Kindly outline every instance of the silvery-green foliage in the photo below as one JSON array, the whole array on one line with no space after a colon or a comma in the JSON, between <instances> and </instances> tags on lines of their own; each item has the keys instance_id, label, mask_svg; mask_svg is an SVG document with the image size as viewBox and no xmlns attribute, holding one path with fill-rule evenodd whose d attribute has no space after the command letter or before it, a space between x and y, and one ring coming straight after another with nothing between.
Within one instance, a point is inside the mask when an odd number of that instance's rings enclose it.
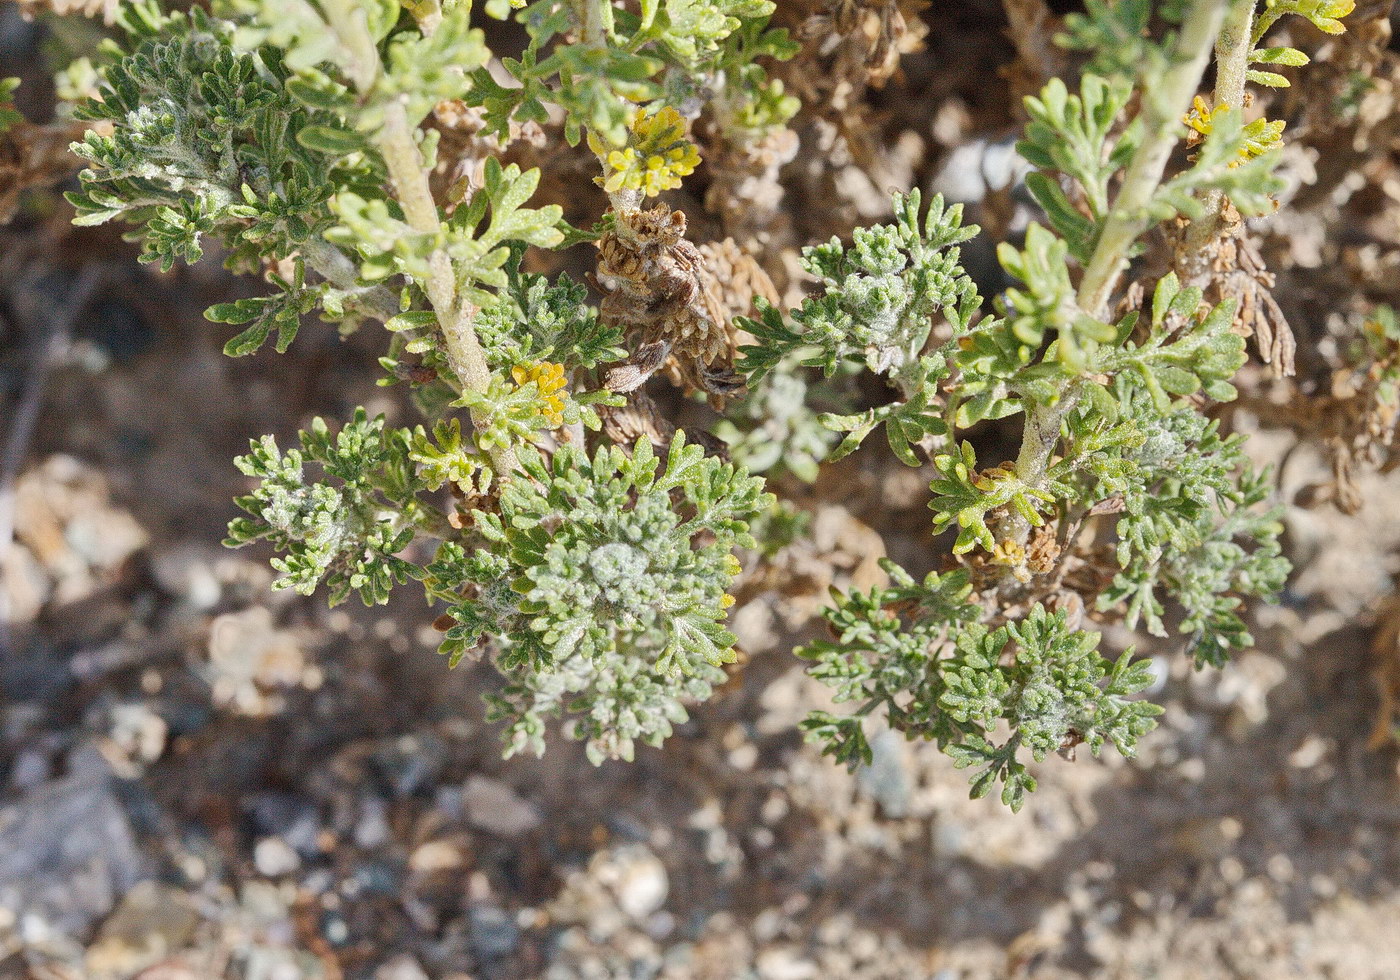
<instances>
[{"instance_id":1,"label":"silvery-green foliage","mask_svg":"<svg viewBox=\"0 0 1400 980\"><path fill-rule=\"evenodd\" d=\"M846 434L831 458L839 458L855 450L872 430L883 424L891 448L909 465L918 465L912 447L929 438L947 434L947 425L937 410L937 384L948 374L945 354L924 355L936 313L945 317L956 334L965 331L981 302L973 282L960 265L958 244L978 234L975 226L963 227L961 205L946 206L937 195L921 218L921 195L917 192L893 195L894 223L856 230L849 246L835 240L803 250L803 268L821 280L822 290L787 316L760 302L758 320L740 318L740 322L760 343L743 348L742 368L757 382L788 357L807 367L820 367L828 378L844 364L859 364L889 380L903 399L854 415L826 413L820 419L827 428Z\"/></svg>"},{"instance_id":2,"label":"silvery-green foliage","mask_svg":"<svg viewBox=\"0 0 1400 980\"><path fill-rule=\"evenodd\" d=\"M561 125L571 146L585 136L612 176L644 183L626 153L650 119L688 162L663 174L679 181L696 163L683 123L709 106L720 138L742 145L762 139L797 109L762 66L797 47L769 24L771 0L488 0L484 12L522 25L525 49L495 66L468 0L215 0L214 13L166 14L151 0L122 4L127 50L107 50L100 96L77 111L106 128L75 146L89 166L73 199L80 222L127 221L148 262L197 261L207 236L227 248L234 269L264 272L271 294L214 306L209 318L243 326L227 351L284 350L311 312L347 330L369 317L389 328L385 383L411 384L426 424L394 428L360 410L337 434L320 418L285 452L266 437L237 463L257 484L240 500L229 543L270 542L281 586L378 603L410 578L449 611L442 653L488 657L505 679L490 701L510 751L541 751L552 718L597 761L660 742L722 678L736 641L725 625L738 548L779 547L801 527L742 467L710 456L678 432L662 459L645 439L629 452L603 439L596 404L623 400L603 389L599 369L629 356L620 326L603 323L578 282L522 272L527 248L560 249L598 236L565 225L559 205L529 206L541 174L487 158L479 187L455 187L445 208L429 184L439 145L428 115L440 100L462 100L502 140L526 122ZM853 453L877 427L902 463L930 467L932 530L957 532L939 570L919 582L890 564L891 586L836 596L827 614L834 636L802 651L853 714L815 713L805 727L835 757L856 765L869 757L864 728L875 713L909 737L933 740L1014 808L1034 784L1025 764L1079 744L1131 752L1156 710L1131 698L1149 679L1130 651L1105 659L1100 636L1059 606L1066 590L1054 564L1090 518L1106 544L1088 613L1165 633L1171 608L1197 662L1214 663L1251 640L1237 608L1246 597L1276 592L1286 573L1265 477L1248 471L1237 438L1222 436L1204 410L1236 395L1230 380L1245 358L1229 301L1211 307L1169 275L1154 284L1149 316L1111 314L1111 279L1088 301L1093 268L1117 270L1139 253L1149 222L1194 218L1223 193L1242 214L1266 214L1278 185L1272 143L1228 109L1197 120L1204 139L1172 176L1137 182L1140 160L1166 160L1192 92L1176 83L1172 100L1143 80L1204 59L1211 38L1200 28L1195 62L1149 30L1164 19L1178 38L1201 26L1177 3L1091 2L1066 20L1065 40L1091 58L1075 89L1054 79L1027 103L1027 186L1045 215L997 253L1010 286L987 304L960 263L959 245L978 233L938 197L924 210L918 191L894 195L891 221L804 250L813 293L789 313L760 304L743 361L752 392L725 433L739 462L815 478L819 460ZM1025 436L1017 459L978 460L979 426L1019 415ZM1332 31L1351 0L1278 0L1258 24L1292 12ZM877 377L888 395L857 406L810 369L835 380ZM1291 50L1256 48L1253 65L1299 65Z\"/></svg>"},{"instance_id":3,"label":"silvery-green foliage","mask_svg":"<svg viewBox=\"0 0 1400 980\"><path fill-rule=\"evenodd\" d=\"M302 128L327 120L298 103L285 89L289 73L280 52L272 48L246 53L233 48L231 27L196 10L189 15L171 14L143 36L136 33L132 52L104 67L100 101L85 102L76 110L80 119L113 124L111 136L92 131L73 150L91 165L80 175L81 189L68 195L77 210L76 224L99 224L117 217L137 225L143 261L155 261L168 270L176 260L195 262L202 256L201 237L213 234L249 262L263 256L286 258L323 230L332 218L326 204L338 181L337 169L368 166L366 161L332 160L302 146L296 138Z\"/></svg>"},{"instance_id":4,"label":"silvery-green foliage","mask_svg":"<svg viewBox=\"0 0 1400 980\"><path fill-rule=\"evenodd\" d=\"M833 388L840 378L827 381L813 381L791 363L779 367L751 386L749 393L716 427L715 433L727 443L731 457L755 474L785 470L807 483L817 479L821 463L827 459L841 437L821 422L821 405L838 405L849 400Z\"/></svg>"},{"instance_id":5,"label":"silvery-green foliage","mask_svg":"<svg viewBox=\"0 0 1400 980\"><path fill-rule=\"evenodd\" d=\"M826 614L836 638L812 643L800 652L813 663L810 673L832 686L836 702L856 705L853 715L815 711L802 726L831 755L853 767L871 760L864 719L882 710L889 724L909 737L932 740L962 768L973 767L972 796L981 798L1000 782L1002 801L1017 811L1036 784L1021 755L1041 762L1052 752L1085 743L1095 755L1108 743L1128 756L1161 709L1129 697L1151 684L1149 664L1134 660L1130 649L1111 662L1098 653L1100 634L1068 627L1064 613L1051 613L1037 603L1023 619L991 629L981 623L982 609L970 599L971 586L965 573L931 574L919 583L892 562L884 562L892 585L842 596Z\"/></svg>"},{"instance_id":6,"label":"silvery-green foliage","mask_svg":"<svg viewBox=\"0 0 1400 980\"><path fill-rule=\"evenodd\" d=\"M551 103L564 109L566 140L576 145L586 128L612 147L625 145L627 119L634 104L662 98L676 106L711 97L730 79L744 79L747 85L731 100L755 106L782 100L755 59L790 57L796 50L784 32L763 29L775 6L772 0L644 0L633 9L587 0L543 0L511 5L499 1L486 4L487 12L499 17L514 16L526 29L531 40L519 58L502 58L502 65L516 84L504 86L483 69L476 69L469 100L485 109L488 128L504 136L512 121L545 122ZM787 117L781 113L769 113L771 125L781 124Z\"/></svg>"},{"instance_id":7,"label":"silvery-green foliage","mask_svg":"<svg viewBox=\"0 0 1400 980\"><path fill-rule=\"evenodd\" d=\"M505 265L508 287L477 315L477 330L491 364L504 369L530 361L555 360L570 369L590 369L626 358L622 327L601 321L595 308L587 304L588 289L564 272L551 281L545 276L520 272L518 260Z\"/></svg>"},{"instance_id":8,"label":"silvery-green foliage","mask_svg":"<svg viewBox=\"0 0 1400 980\"><path fill-rule=\"evenodd\" d=\"M754 31L773 6L759 0L666 0L602 26L603 52L578 42L585 5L536 3L522 12L544 64L503 102L483 67L491 56L464 0L442 0L421 22L393 0L218 0L214 13L166 14L152 1L123 8L129 50L110 50L100 98L83 104L80 114L111 127L77 145L90 166L74 199L81 223L127 220L148 261L197 261L206 235L228 247L235 269L264 271L275 292L213 307L210 319L244 325L226 350L247 355L271 338L285 351L305 314L315 312L347 329L368 315L389 329L385 384L410 383L429 424L395 428L361 410L336 433L320 418L285 452L267 436L236 463L256 484L237 504L247 513L230 524L228 544L271 543L280 586L382 604L396 585L418 579L457 621L442 647L454 661L471 647L488 647L507 680L495 702L512 746L542 750L544 718L560 714L594 758L631 754L636 740L656 745L685 714L684 700L704 698L733 656L734 637L724 627L738 564L733 548L754 546L747 522L771 508L761 480L704 453L677 432L663 464L644 442L629 454L603 441L591 455L578 442L601 425L594 406L624 400L601 388L596 371L627 356L620 326L603 323L579 283L521 272L527 248L558 248L597 237L562 223L560 205L529 206L541 174L489 157L476 185L445 208L431 196L437 133L421 126L440 99L487 106L492 127L529 116L533 98L566 107L570 131L601 131L636 108L617 98L659 89L663 67L669 84L702 94L726 64L738 70L778 51L780 38ZM420 539L442 542L430 558Z\"/></svg>"},{"instance_id":9,"label":"silvery-green foliage","mask_svg":"<svg viewBox=\"0 0 1400 980\"><path fill-rule=\"evenodd\" d=\"M397 556L413 540L419 508L414 496L423 486L410 461L405 432L386 428L383 416L370 420L362 408L333 439L325 420L316 417L310 430L299 433L300 448L282 453L272 435L253 442L250 453L234 460L241 472L260 481L253 492L235 501L249 516L232 520L226 544L237 548L266 538L281 553L272 564L282 575L274 585L309 595L324 583L334 605L356 591L366 604L385 602L394 583L420 576L414 565Z\"/></svg>"},{"instance_id":10,"label":"silvery-green foliage","mask_svg":"<svg viewBox=\"0 0 1400 980\"><path fill-rule=\"evenodd\" d=\"M498 512L472 513L482 544L472 552L447 542L427 570L429 591L449 602L454 624L446 633L442 650L458 660L494 638L501 641L497 662L510 683L493 702L496 716L507 720L507 751L543 751L544 718L564 714L570 736L587 742L590 758L631 757L635 740L657 745L685 715L682 697L703 699L724 676L721 665L733 661L735 637L725 627L726 589L738 566L731 549L755 546L748 523L773 503L760 480L676 437L663 462L643 439L630 457L617 448L601 448L590 460L567 446L548 460L527 450L520 459L528 480L511 480L502 489Z\"/></svg>"},{"instance_id":11,"label":"silvery-green foliage","mask_svg":"<svg viewBox=\"0 0 1400 980\"><path fill-rule=\"evenodd\" d=\"M1275 595L1282 587L1290 566L1280 553L1280 509L1266 506L1273 484L1268 473L1255 473L1244 458L1240 435L1220 436L1217 423L1193 411L1179 409L1160 415L1146 392L1134 392L1122 399L1138 435L1124 442L1122 458L1128 469L1114 483L1126 507L1116 524L1116 558L1122 569L1098 601L1105 610L1126 602L1127 624L1135 627L1141 619L1153 635L1166 636L1163 598L1173 598L1186 613L1178 631L1189 638L1189 652L1199 664L1222 665L1232 648L1248 647L1254 643L1237 611L1244 595Z\"/></svg>"},{"instance_id":12,"label":"silvery-green foliage","mask_svg":"<svg viewBox=\"0 0 1400 980\"><path fill-rule=\"evenodd\" d=\"M1244 340L1233 331L1234 301L1211 306L1170 273L1156 282L1146 323L1136 311L1115 319L1083 303L1088 266L1121 264L1135 256L1150 222L1202 216L1208 196L1223 193L1242 214L1270 211L1278 157L1242 127L1238 111L1214 112L1185 168L1143 186L1132 211L1119 200L1149 142L1164 161L1173 133L1151 120L1161 94L1134 87L1144 64L1168 65L1171 44L1144 37L1155 5L1133 0L1115 4L1092 3L1067 22L1069 44L1099 53L1075 95L1057 78L1026 103L1030 124L1017 148L1036 169L1026 182L1049 224L1030 223L1022 243L1002 242L997 257L1012 283L979 318L981 299L957 263L956 243L971 233L936 201L920 231L916 199L895 196L896 221L805 252L806 269L821 279L820 291L787 317L768 308L747 328L759 339L743 366L759 379L787 355L827 370L854 361L889 379L902 398L825 422L850 434L832 456L849 451L882 422L896 456L914 466L927 459L938 473L931 485L934 530L955 530L953 556L981 553L979 560L917 583L893 567L894 587L839 597L828 615L839 638L807 647L815 673L858 709L846 717L818 711L807 732L837 758L856 764L867 757L863 719L878 709L906 736L936 740L962 766L976 766L975 796L1001 780L1004 800L1016 807L1034 784L1016 750L1039 760L1055 748L1112 742L1125 752L1150 725L1155 708L1123 699L1146 685L1146 673L1125 654L1113 665L1096 654L1100 636L1035 603L1028 614L1005 612L1000 595L1031 597L1058 589L1055 573L1089 516L1115 544L1111 585L1093 592L1096 612L1164 636L1168 602L1181 610L1180 629L1196 662L1216 664L1252 640L1237 610L1246 597L1277 594L1289 569L1280 552L1278 514L1268 506L1268 479L1249 470L1237 437L1223 438L1203 411L1204 400L1229 401L1237 394L1230 380L1245 362ZM970 430L983 422L1024 415L1023 444L1016 459L979 461ZM1009 724L1010 739L994 745L991 727Z\"/></svg>"}]
</instances>

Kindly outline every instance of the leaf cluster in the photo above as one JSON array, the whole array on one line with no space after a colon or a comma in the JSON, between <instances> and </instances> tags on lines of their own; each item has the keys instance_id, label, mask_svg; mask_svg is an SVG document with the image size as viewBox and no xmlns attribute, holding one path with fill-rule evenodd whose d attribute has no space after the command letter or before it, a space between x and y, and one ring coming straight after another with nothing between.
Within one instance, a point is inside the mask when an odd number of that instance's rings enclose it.
<instances>
[{"instance_id":1,"label":"leaf cluster","mask_svg":"<svg viewBox=\"0 0 1400 980\"><path fill-rule=\"evenodd\" d=\"M271 563L282 575L274 585L308 595L325 583L333 606L357 591L366 605L386 602L393 584L418 576L414 565L396 556L415 538L416 492L423 486L410 461L406 432L386 428L383 416L371 420L361 408L334 438L325 420L316 417L310 430L299 433L299 448L282 452L271 435L252 442L249 454L234 459L239 471L260 481L255 490L235 501L248 515L230 522L226 545L237 548L266 538L280 553Z\"/></svg>"},{"instance_id":2,"label":"leaf cluster","mask_svg":"<svg viewBox=\"0 0 1400 980\"><path fill-rule=\"evenodd\" d=\"M740 78L752 104L792 108L771 85L756 60L761 57L790 57L796 50L783 31L766 31L763 26L776 6L771 0L643 0L635 10L589 0L533 0L513 15L528 31L531 40L520 57L501 59L514 84L501 84L482 68L472 74L471 104L484 107L488 129L505 138L512 122L545 122L550 104L564 109L566 140L576 146L586 129L607 147L625 148L634 105L660 99L671 105L685 104L718 87L723 78ZM505 3L488 4L487 11L502 18L511 14ZM786 117L769 109L775 126Z\"/></svg>"},{"instance_id":3,"label":"leaf cluster","mask_svg":"<svg viewBox=\"0 0 1400 980\"><path fill-rule=\"evenodd\" d=\"M631 757L635 740L658 745L686 715L681 698L704 699L724 675L719 665L733 661L735 638L724 626L728 582L738 570L732 548L754 546L748 523L773 503L759 479L705 454L678 434L663 461L643 439L630 457L617 448L600 448L590 460L566 446L549 459L527 450L520 457L527 479L513 479L502 487L498 511L472 512L481 544L472 552L453 542L444 543L427 571L429 592L446 600L455 623L445 634L442 650L456 661L491 640L501 647L497 662L509 683L492 701L494 717L506 720L508 752L542 750L546 717L568 715L567 735L586 742L590 758Z\"/></svg>"},{"instance_id":4,"label":"leaf cluster","mask_svg":"<svg viewBox=\"0 0 1400 980\"><path fill-rule=\"evenodd\" d=\"M931 574L919 583L893 563L885 562L893 584L864 593L838 594L826 614L836 639L817 641L799 652L813 663L811 673L833 687L835 701L856 704L854 714L813 713L802 725L809 738L822 744L824 752L854 768L872 758L863 719L882 710L890 726L908 737L934 741L961 768L974 768L972 796L985 796L1000 782L1002 801L1018 811L1035 784L1021 753L1041 762L1051 752L1086 743L1096 756L1106 743L1131 756L1139 738L1153 727L1157 706L1129 699L1153 680L1147 661L1134 661L1131 649L1112 662L1098 654L1099 634L1068 628L1064 612L1051 613L1037 603L1023 619L991 629L981 623L982 610L972 599L966 572Z\"/></svg>"},{"instance_id":5,"label":"leaf cluster","mask_svg":"<svg viewBox=\"0 0 1400 980\"><path fill-rule=\"evenodd\" d=\"M94 225L118 218L139 226L134 236L142 242L141 259L168 270L176 261L195 262L202 256L201 237L212 234L231 250L235 264L251 267L262 258L283 259L304 246L331 223L327 202L339 181L365 178L375 167L370 159L332 160L303 146L296 137L303 128L330 121L293 99L285 87L290 73L280 52L272 47L244 53L234 48L232 28L196 9L189 15L169 15L160 31L138 40L131 53L104 67L99 98L77 108L78 119L112 124L110 136L93 129L72 150L91 165L80 176L80 189L67 195L77 210L76 224Z\"/></svg>"},{"instance_id":6,"label":"leaf cluster","mask_svg":"<svg viewBox=\"0 0 1400 980\"><path fill-rule=\"evenodd\" d=\"M978 234L976 226L963 226L961 205L946 206L937 195L921 218L921 195L916 191L893 195L894 223L855 230L849 246L837 240L804 249L802 267L821 281L821 291L787 316L760 302L758 318L737 321L759 342L743 348L740 368L758 383L785 359L822 370L828 378L844 365L857 364L888 379L903 399L857 415L824 414L822 424L846 435L831 458L850 454L877 426L884 425L891 448L909 465L918 465L911 447L948 431L939 413L938 383L948 374L945 355L924 353L937 314L944 316L956 336L966 331L982 300L971 279L961 267L959 244Z\"/></svg>"}]
</instances>

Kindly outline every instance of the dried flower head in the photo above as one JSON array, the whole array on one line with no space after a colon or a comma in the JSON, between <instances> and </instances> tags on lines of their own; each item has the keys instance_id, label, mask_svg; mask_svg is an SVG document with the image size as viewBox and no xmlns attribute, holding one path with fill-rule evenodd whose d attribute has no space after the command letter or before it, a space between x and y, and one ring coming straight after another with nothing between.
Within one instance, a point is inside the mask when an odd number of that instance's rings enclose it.
<instances>
[{"instance_id":1,"label":"dried flower head","mask_svg":"<svg viewBox=\"0 0 1400 980\"><path fill-rule=\"evenodd\" d=\"M684 213L661 206L653 209L618 212L614 228L600 239L597 283L605 294L599 310L604 321L627 330L633 354L626 364L609 371L605 382L612 391L631 392L669 361L674 381L688 389L704 391L721 400L744 389L743 380L733 371L734 339L720 289L701 252L684 237L687 225Z\"/></svg>"}]
</instances>

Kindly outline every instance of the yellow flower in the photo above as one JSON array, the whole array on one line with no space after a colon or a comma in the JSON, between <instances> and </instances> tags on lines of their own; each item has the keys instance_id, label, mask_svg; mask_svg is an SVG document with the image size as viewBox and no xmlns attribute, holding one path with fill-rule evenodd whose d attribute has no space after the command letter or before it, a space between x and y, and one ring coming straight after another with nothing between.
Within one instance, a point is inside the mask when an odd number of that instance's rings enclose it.
<instances>
[{"instance_id":1,"label":"yellow flower","mask_svg":"<svg viewBox=\"0 0 1400 980\"><path fill-rule=\"evenodd\" d=\"M700 161L698 150L687 138L685 120L672 107L663 107L652 114L640 108L633 113L628 124L628 146L621 149L606 150L600 139L589 133L589 145L602 161L605 173L595 181L609 193L625 190L641 191L648 197L681 186L681 178L694 172Z\"/></svg>"},{"instance_id":2,"label":"yellow flower","mask_svg":"<svg viewBox=\"0 0 1400 980\"><path fill-rule=\"evenodd\" d=\"M1224 106L1217 106L1212 110L1201 96L1197 94L1194 98L1190 112L1183 118L1183 122L1191 129L1202 137L1208 136L1212 130L1214 117L1224 110Z\"/></svg>"},{"instance_id":3,"label":"yellow flower","mask_svg":"<svg viewBox=\"0 0 1400 980\"><path fill-rule=\"evenodd\" d=\"M561 364L550 362L538 362L533 364L515 366L512 370L512 377L517 385L524 386L531 383L535 383L543 409L543 414L552 428L558 428L564 424L563 413L565 406L565 396L559 393L566 387L565 371Z\"/></svg>"},{"instance_id":4,"label":"yellow flower","mask_svg":"<svg viewBox=\"0 0 1400 980\"><path fill-rule=\"evenodd\" d=\"M1245 125L1242 134L1244 138L1238 150L1241 159L1230 164L1232 168L1245 161L1261 156L1279 145L1286 123L1282 121L1272 121L1262 118ZM1222 104L1211 108L1200 95L1194 98L1191 111L1183 118L1183 122L1197 135L1190 137L1188 145L1195 145L1211 134L1216 118L1229 107Z\"/></svg>"}]
</instances>

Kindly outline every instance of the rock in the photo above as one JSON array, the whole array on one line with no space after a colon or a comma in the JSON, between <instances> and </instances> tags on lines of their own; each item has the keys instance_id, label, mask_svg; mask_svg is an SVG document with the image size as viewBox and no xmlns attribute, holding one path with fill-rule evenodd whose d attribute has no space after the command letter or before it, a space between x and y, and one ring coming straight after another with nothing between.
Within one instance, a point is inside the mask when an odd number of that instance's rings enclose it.
<instances>
[{"instance_id":1,"label":"rock","mask_svg":"<svg viewBox=\"0 0 1400 980\"><path fill-rule=\"evenodd\" d=\"M50 644L37 639L27 645L7 651L6 656L0 659L0 690L10 702L51 704L62 700L73 688L75 681L69 662L60 657Z\"/></svg>"},{"instance_id":2,"label":"rock","mask_svg":"<svg viewBox=\"0 0 1400 980\"><path fill-rule=\"evenodd\" d=\"M53 928L73 936L85 935L140 878L143 864L127 815L113 789L111 771L96 754L78 749L70 760L71 774L64 779L46 782L29 790L18 802L0 809L0 907L10 909L17 916L46 922Z\"/></svg>"},{"instance_id":3,"label":"rock","mask_svg":"<svg viewBox=\"0 0 1400 980\"><path fill-rule=\"evenodd\" d=\"M43 748L26 748L15 755L11 764L10 781L12 786L22 790L34 787L49 779L52 774L51 753Z\"/></svg>"},{"instance_id":4,"label":"rock","mask_svg":"<svg viewBox=\"0 0 1400 980\"><path fill-rule=\"evenodd\" d=\"M793 947L780 946L767 949L760 953L756 959L757 974L761 980L814 980L818 975L818 968L812 961L802 958Z\"/></svg>"},{"instance_id":5,"label":"rock","mask_svg":"<svg viewBox=\"0 0 1400 980\"><path fill-rule=\"evenodd\" d=\"M1232 816L1220 817L1200 816L1185 820L1176 827L1171 837L1172 846L1179 853L1201 861L1214 861L1233 853L1243 832L1243 826L1240 820Z\"/></svg>"},{"instance_id":6,"label":"rock","mask_svg":"<svg viewBox=\"0 0 1400 980\"><path fill-rule=\"evenodd\" d=\"M380 847L391 839L391 829L387 819L387 803L378 797L369 797L362 801L360 815L353 830L352 837L355 845L363 849L370 850Z\"/></svg>"},{"instance_id":7,"label":"rock","mask_svg":"<svg viewBox=\"0 0 1400 980\"><path fill-rule=\"evenodd\" d=\"M871 741L872 758L870 765L861 767L857 772L857 780L862 789L877 801L886 817L898 819L908 815L912 790L906 755L906 741L899 733L891 729L885 729Z\"/></svg>"},{"instance_id":8,"label":"rock","mask_svg":"<svg viewBox=\"0 0 1400 980\"><path fill-rule=\"evenodd\" d=\"M213 695L216 703L249 715L264 715L272 710L261 691L300 684L307 663L297 637L292 632L275 628L271 612L263 607L253 607L242 611L218 616L210 628L209 653L211 666L214 670Z\"/></svg>"},{"instance_id":9,"label":"rock","mask_svg":"<svg viewBox=\"0 0 1400 980\"><path fill-rule=\"evenodd\" d=\"M152 558L152 572L161 588L199 610L208 610L217 605L221 597L222 587L215 570L216 563L219 557L205 548L182 543L167 549L157 549Z\"/></svg>"},{"instance_id":10,"label":"rock","mask_svg":"<svg viewBox=\"0 0 1400 980\"><path fill-rule=\"evenodd\" d=\"M641 920L662 908L669 892L669 881L665 866L651 851L639 844L618 848L606 862L599 865L595 873L599 880L611 886L616 895L619 908L634 919Z\"/></svg>"},{"instance_id":11,"label":"rock","mask_svg":"<svg viewBox=\"0 0 1400 980\"><path fill-rule=\"evenodd\" d=\"M378 747L371 757L376 772L396 798L408 797L436 783L446 761L447 747L443 739L430 731L401 735Z\"/></svg>"},{"instance_id":12,"label":"rock","mask_svg":"<svg viewBox=\"0 0 1400 980\"><path fill-rule=\"evenodd\" d=\"M134 886L102 926L96 940L86 953L85 962L91 978L124 978L133 976L185 946L193 935L198 919L189 897L180 890L150 881L143 881Z\"/></svg>"},{"instance_id":13,"label":"rock","mask_svg":"<svg viewBox=\"0 0 1400 980\"><path fill-rule=\"evenodd\" d=\"M510 955L517 947L520 940L520 929L506 911L495 905L477 905L470 910L469 915L472 949L481 959L493 959Z\"/></svg>"},{"instance_id":14,"label":"rock","mask_svg":"<svg viewBox=\"0 0 1400 980\"><path fill-rule=\"evenodd\" d=\"M373 975L374 980L429 980L429 976L415 958L409 955L404 954L394 957L379 966Z\"/></svg>"},{"instance_id":15,"label":"rock","mask_svg":"<svg viewBox=\"0 0 1400 980\"><path fill-rule=\"evenodd\" d=\"M468 822L472 827L508 838L517 838L541 826L542 816L534 805L521 797L505 783L488 777L474 776L466 781L463 800Z\"/></svg>"},{"instance_id":16,"label":"rock","mask_svg":"<svg viewBox=\"0 0 1400 980\"><path fill-rule=\"evenodd\" d=\"M16 543L3 554L3 561L0 565L0 589L4 590L5 598L8 602L8 615L11 623L18 624L28 623L35 618L48 600L52 590L50 583L42 567L29 550L22 545Z\"/></svg>"},{"instance_id":17,"label":"rock","mask_svg":"<svg viewBox=\"0 0 1400 980\"><path fill-rule=\"evenodd\" d=\"M466 856L460 846L449 840L431 840L416 847L409 858L409 869L423 875L462 867L466 862Z\"/></svg>"},{"instance_id":18,"label":"rock","mask_svg":"<svg viewBox=\"0 0 1400 980\"><path fill-rule=\"evenodd\" d=\"M265 877L271 878L291 873L300 867L300 858L294 849L279 837L267 837L258 841L254 848L254 862L259 873Z\"/></svg>"},{"instance_id":19,"label":"rock","mask_svg":"<svg viewBox=\"0 0 1400 980\"><path fill-rule=\"evenodd\" d=\"M111 571L148 542L145 532L129 513L111 507L107 482L99 471L63 454L52 456L23 476L16 486L16 535L42 565L54 582L53 602L72 603L92 593L103 573Z\"/></svg>"},{"instance_id":20,"label":"rock","mask_svg":"<svg viewBox=\"0 0 1400 980\"><path fill-rule=\"evenodd\" d=\"M305 859L311 859L319 855L322 825L317 804L313 799L298 794L274 792L259 792L250 795L244 805L253 821L255 832L263 835L278 837Z\"/></svg>"},{"instance_id":21,"label":"rock","mask_svg":"<svg viewBox=\"0 0 1400 980\"><path fill-rule=\"evenodd\" d=\"M164 719L141 701L111 705L108 721L110 736L115 744L131 761L146 764L156 761L164 751L168 734L168 725Z\"/></svg>"}]
</instances>

